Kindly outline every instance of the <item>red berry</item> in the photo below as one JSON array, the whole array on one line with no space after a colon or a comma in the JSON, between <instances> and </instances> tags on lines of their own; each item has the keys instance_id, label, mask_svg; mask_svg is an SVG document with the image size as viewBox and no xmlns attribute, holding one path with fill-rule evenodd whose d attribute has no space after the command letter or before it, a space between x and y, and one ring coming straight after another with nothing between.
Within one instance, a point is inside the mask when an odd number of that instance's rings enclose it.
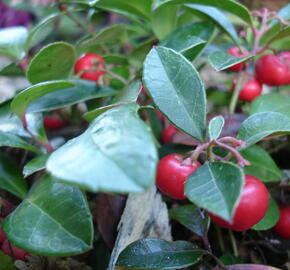
<instances>
[{"instance_id":1,"label":"red berry","mask_svg":"<svg viewBox=\"0 0 290 270\"><path fill-rule=\"evenodd\" d=\"M174 135L178 130L172 125L171 124L163 130L161 134L161 139L163 143L169 143L171 142Z\"/></svg>"},{"instance_id":2,"label":"red berry","mask_svg":"<svg viewBox=\"0 0 290 270\"><path fill-rule=\"evenodd\" d=\"M100 55L92 53L88 53L90 54L86 54L80 58L79 58L75 64L74 69L75 73L77 74L83 71L84 71L81 75L80 77L87 80L94 81L98 81L99 79L105 72L104 70L97 70L100 69L104 69L105 67L104 63L106 62L104 60Z\"/></svg>"},{"instance_id":3,"label":"red berry","mask_svg":"<svg viewBox=\"0 0 290 270\"><path fill-rule=\"evenodd\" d=\"M272 86L278 86L290 84L290 52L282 52L277 55L272 54L264 55L256 62L255 66L256 78L262 83Z\"/></svg>"},{"instance_id":4,"label":"red berry","mask_svg":"<svg viewBox=\"0 0 290 270\"><path fill-rule=\"evenodd\" d=\"M231 48L227 50L227 53L232 55L238 58L240 58L244 57L248 55L248 53L242 53L239 47L231 47ZM243 70L245 67L245 63L243 62L240 63L233 66L229 67L230 70L238 72L239 71Z\"/></svg>"},{"instance_id":5,"label":"red berry","mask_svg":"<svg viewBox=\"0 0 290 270\"><path fill-rule=\"evenodd\" d=\"M186 198L184 191L184 187L187 177L199 167L202 165L197 161L192 163L190 162L186 162L182 163L185 156L178 154L171 154L162 158L159 162L157 169L157 173L156 182L159 189L165 194L169 196L174 199L181 200Z\"/></svg>"},{"instance_id":6,"label":"red berry","mask_svg":"<svg viewBox=\"0 0 290 270\"><path fill-rule=\"evenodd\" d=\"M7 239L3 242L3 243L1 248L3 252L10 256L11 257L15 259L22 260L26 260L26 256L30 255L29 254L29 252L22 250L13 245L11 245Z\"/></svg>"},{"instance_id":7,"label":"red berry","mask_svg":"<svg viewBox=\"0 0 290 270\"><path fill-rule=\"evenodd\" d=\"M45 117L44 120L44 127L49 130L57 130L65 126L66 124L63 120L53 117Z\"/></svg>"},{"instance_id":8,"label":"red berry","mask_svg":"<svg viewBox=\"0 0 290 270\"><path fill-rule=\"evenodd\" d=\"M254 78L245 83L245 84L240 91L239 95L239 99L244 101L248 101L249 102L253 100L260 95L261 95L262 91L262 85L259 81ZM235 88L235 80L233 83L233 88Z\"/></svg>"},{"instance_id":9,"label":"red berry","mask_svg":"<svg viewBox=\"0 0 290 270\"><path fill-rule=\"evenodd\" d=\"M218 225L225 228L229 228L236 231L245 231L249 229L254 225L258 223L265 215L267 211L269 203L269 194L265 184L255 177L250 175L245 175L245 181L242 193L241 198L235 212L232 223L230 223L219 217L211 213L209 215L213 221Z\"/></svg>"},{"instance_id":10,"label":"red berry","mask_svg":"<svg viewBox=\"0 0 290 270\"><path fill-rule=\"evenodd\" d=\"M290 239L290 206L286 207L282 206L280 206L280 218L274 228L275 232L280 236L286 239Z\"/></svg>"},{"instance_id":11,"label":"red berry","mask_svg":"<svg viewBox=\"0 0 290 270\"><path fill-rule=\"evenodd\" d=\"M0 244L2 244L6 239L6 235L4 231L0 229Z\"/></svg>"}]
</instances>

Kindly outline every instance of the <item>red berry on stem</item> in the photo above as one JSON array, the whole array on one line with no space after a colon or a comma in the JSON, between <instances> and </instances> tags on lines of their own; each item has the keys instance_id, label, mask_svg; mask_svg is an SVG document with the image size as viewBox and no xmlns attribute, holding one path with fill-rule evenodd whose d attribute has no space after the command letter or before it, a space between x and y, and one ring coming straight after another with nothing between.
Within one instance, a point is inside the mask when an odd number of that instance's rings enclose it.
<instances>
[{"instance_id":1,"label":"red berry on stem","mask_svg":"<svg viewBox=\"0 0 290 270\"><path fill-rule=\"evenodd\" d=\"M240 58L244 57L248 55L247 53L242 53L239 47L231 47L231 48L227 50L227 53L232 55L238 58ZM230 70L237 72L243 70L245 67L245 63L243 62L240 63L233 66L229 67Z\"/></svg>"},{"instance_id":2,"label":"red berry on stem","mask_svg":"<svg viewBox=\"0 0 290 270\"><path fill-rule=\"evenodd\" d=\"M277 234L283 238L288 239L290 239L290 206L286 207L284 206L280 206L280 216L279 220L275 226L274 229Z\"/></svg>"},{"instance_id":3,"label":"red berry on stem","mask_svg":"<svg viewBox=\"0 0 290 270\"><path fill-rule=\"evenodd\" d=\"M171 142L174 135L178 131L174 126L170 124L170 125L163 130L161 134L161 139L163 143L169 143Z\"/></svg>"},{"instance_id":4,"label":"red berry on stem","mask_svg":"<svg viewBox=\"0 0 290 270\"><path fill-rule=\"evenodd\" d=\"M90 54L86 54L80 58L79 58L75 64L74 69L75 73L77 74L83 71L83 72L80 77L87 80L94 81L98 81L99 79L105 72L103 69L105 68L105 64L104 66L105 61L104 60L100 55L92 53L88 53Z\"/></svg>"},{"instance_id":5,"label":"red berry on stem","mask_svg":"<svg viewBox=\"0 0 290 270\"><path fill-rule=\"evenodd\" d=\"M245 181L242 192L241 198L234 214L233 218L232 223L228 222L221 218L211 213L209 215L214 223L222 227L231 229L237 231L245 231L249 229L260 221L265 215L267 211L269 203L269 194L267 189L264 183L255 177L250 175L245 175Z\"/></svg>"},{"instance_id":6,"label":"red berry on stem","mask_svg":"<svg viewBox=\"0 0 290 270\"><path fill-rule=\"evenodd\" d=\"M22 260L26 260L26 256L30 255L29 254L29 252L22 250L11 244L10 244L8 240L6 239L3 243L1 248L3 252L10 256L11 257L15 259Z\"/></svg>"},{"instance_id":7,"label":"red berry on stem","mask_svg":"<svg viewBox=\"0 0 290 270\"><path fill-rule=\"evenodd\" d=\"M164 157L159 161L157 169L157 173L156 182L159 189L165 194L174 199L181 200L186 198L184 191L184 187L187 177L199 167L202 165L198 161L194 162L183 162L184 156L177 154L171 154Z\"/></svg>"},{"instance_id":8,"label":"red berry on stem","mask_svg":"<svg viewBox=\"0 0 290 270\"><path fill-rule=\"evenodd\" d=\"M55 117L45 117L44 120L44 127L49 130L57 130L65 126L67 124L64 121Z\"/></svg>"},{"instance_id":9,"label":"red berry on stem","mask_svg":"<svg viewBox=\"0 0 290 270\"><path fill-rule=\"evenodd\" d=\"M240 91L239 95L239 99L245 101L251 102L253 100L257 97L261 95L262 91L262 85L259 81L254 78L244 84L244 85ZM236 82L234 80L233 85L233 90L235 87Z\"/></svg>"}]
</instances>

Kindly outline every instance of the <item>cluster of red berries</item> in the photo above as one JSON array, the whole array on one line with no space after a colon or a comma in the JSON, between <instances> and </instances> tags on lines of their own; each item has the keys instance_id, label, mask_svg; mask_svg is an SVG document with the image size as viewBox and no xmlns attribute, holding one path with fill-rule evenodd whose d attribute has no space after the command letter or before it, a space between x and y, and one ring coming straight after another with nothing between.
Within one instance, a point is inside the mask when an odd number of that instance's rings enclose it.
<instances>
[{"instance_id":1,"label":"cluster of red berries","mask_svg":"<svg viewBox=\"0 0 290 270\"><path fill-rule=\"evenodd\" d=\"M282 52L276 55L270 54L262 55L255 64L255 76L248 74L249 77L251 77L244 85L240 91L239 98L244 101L251 101L257 97L262 93L262 85L265 84L271 86L279 86L286 85L290 84L290 52ZM248 53L243 52L242 53L238 47L231 47L227 52L232 55L239 58L249 55ZM243 62L228 68L231 70L237 72L246 69L247 63Z\"/></svg>"}]
</instances>

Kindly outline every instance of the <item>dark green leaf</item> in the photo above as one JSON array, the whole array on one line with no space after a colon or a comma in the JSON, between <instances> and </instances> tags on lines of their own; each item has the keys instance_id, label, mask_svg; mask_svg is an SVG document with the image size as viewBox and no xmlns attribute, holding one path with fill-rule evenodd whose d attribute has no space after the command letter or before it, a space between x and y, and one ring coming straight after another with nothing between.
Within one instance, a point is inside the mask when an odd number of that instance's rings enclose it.
<instances>
[{"instance_id":1,"label":"dark green leaf","mask_svg":"<svg viewBox=\"0 0 290 270\"><path fill-rule=\"evenodd\" d=\"M19 65L14 64L16 63L12 63L4 67L0 70L0 76L4 76L13 77L23 76L25 75L23 70L19 67Z\"/></svg>"},{"instance_id":2,"label":"dark green leaf","mask_svg":"<svg viewBox=\"0 0 290 270\"><path fill-rule=\"evenodd\" d=\"M30 161L25 165L23 169L23 173L24 177L26 177L38 171L45 169L46 165L46 163L50 155L50 153L46 153L48 154L41 155L36 157Z\"/></svg>"},{"instance_id":3,"label":"dark green leaf","mask_svg":"<svg viewBox=\"0 0 290 270\"><path fill-rule=\"evenodd\" d=\"M33 58L30 62L27 73L27 78L32 84L36 84L41 82L53 80L64 79L68 78L73 67L75 60L75 50L73 46L68 43L64 42L56 42L48 45L40 50Z\"/></svg>"},{"instance_id":4,"label":"dark green leaf","mask_svg":"<svg viewBox=\"0 0 290 270\"><path fill-rule=\"evenodd\" d=\"M119 256L116 265L123 266L128 268L149 269L178 269L186 267L197 263L201 258L204 252L201 250L196 248L192 243L183 241L170 242L160 239L142 239L132 243L123 250Z\"/></svg>"},{"instance_id":5,"label":"dark green leaf","mask_svg":"<svg viewBox=\"0 0 290 270\"><path fill-rule=\"evenodd\" d=\"M12 243L25 250L38 254L54 256L67 256L82 253L88 250L92 247L93 233L93 228L92 219L88 205L83 193L78 189L74 187L60 183L55 182L48 175L38 182L34 184L27 196L23 201L5 221L4 228L8 238Z\"/></svg>"},{"instance_id":6,"label":"dark green leaf","mask_svg":"<svg viewBox=\"0 0 290 270\"><path fill-rule=\"evenodd\" d=\"M238 135L238 139L245 141L249 145L254 144L264 138L270 135L275 135L290 134L290 118L280 113L274 112L263 112L257 113L252 115L245 120L241 125Z\"/></svg>"},{"instance_id":7,"label":"dark green leaf","mask_svg":"<svg viewBox=\"0 0 290 270\"><path fill-rule=\"evenodd\" d=\"M16 270L14 263L14 262L13 258L7 255L2 251L0 251L0 262L1 262L0 266L0 270Z\"/></svg>"},{"instance_id":8,"label":"dark green leaf","mask_svg":"<svg viewBox=\"0 0 290 270\"><path fill-rule=\"evenodd\" d=\"M210 120L208 130L210 140L214 140L218 138L220 135L222 131L225 121L222 115L214 117Z\"/></svg>"},{"instance_id":9,"label":"dark green leaf","mask_svg":"<svg viewBox=\"0 0 290 270\"><path fill-rule=\"evenodd\" d=\"M15 148L19 148L34 152L39 153L40 153L40 150L36 147L26 142L18 136L14 134L13 133L0 131L0 147L3 146L11 147Z\"/></svg>"},{"instance_id":10,"label":"dark green leaf","mask_svg":"<svg viewBox=\"0 0 290 270\"><path fill-rule=\"evenodd\" d=\"M11 107L13 111L18 117L22 118L29 104L33 101L51 92L58 90L67 88L75 86L74 85L74 83L67 81L48 81L50 82L45 82L34 85L26 89L18 94L14 99L11 104Z\"/></svg>"},{"instance_id":11,"label":"dark green leaf","mask_svg":"<svg viewBox=\"0 0 290 270\"><path fill-rule=\"evenodd\" d=\"M144 64L144 72L143 76L146 88L149 92L160 111L178 127L185 132L197 139L201 141L205 139L206 106L206 102L204 86L200 78L198 73L190 62L180 54L170 49L162 47L155 47L149 53Z\"/></svg>"},{"instance_id":12,"label":"dark green leaf","mask_svg":"<svg viewBox=\"0 0 290 270\"><path fill-rule=\"evenodd\" d=\"M104 59L106 63L111 64L127 65L128 64L128 60L126 56L124 55L115 54L112 54L108 55L104 55L103 58Z\"/></svg>"},{"instance_id":13,"label":"dark green leaf","mask_svg":"<svg viewBox=\"0 0 290 270\"><path fill-rule=\"evenodd\" d=\"M208 230L210 222L210 220L207 215L204 214L197 206L193 205L186 205L171 209L170 209L169 213L170 217L171 218L176 220L193 232L200 236L201 237L206 237L207 235Z\"/></svg>"},{"instance_id":14,"label":"dark green leaf","mask_svg":"<svg viewBox=\"0 0 290 270\"><path fill-rule=\"evenodd\" d=\"M71 140L51 154L47 164L48 171L58 178L66 182L78 185L92 191L96 191L119 192L123 193L130 192L141 192L150 187L154 182L157 159L157 155L152 135L148 126L137 116L138 105L134 104L129 104L109 110L97 117L85 133L75 139Z\"/></svg>"},{"instance_id":15,"label":"dark green leaf","mask_svg":"<svg viewBox=\"0 0 290 270\"><path fill-rule=\"evenodd\" d=\"M254 176L260 179L265 182L280 181L282 176L280 169L279 169L274 161L271 157L264 149L259 146L255 145L253 145L241 151L242 156L252 164L249 166L244 167L244 170L245 174L249 174Z\"/></svg>"},{"instance_id":16,"label":"dark green leaf","mask_svg":"<svg viewBox=\"0 0 290 270\"><path fill-rule=\"evenodd\" d=\"M112 88L105 86L99 86L94 82L86 80L78 79L71 79L67 80L74 84L74 86L69 88L62 89L58 89L55 91L46 94L30 103L26 111L29 112L39 112L48 111L56 109L86 101L91 99L109 96L113 95L118 92Z\"/></svg>"},{"instance_id":17,"label":"dark green leaf","mask_svg":"<svg viewBox=\"0 0 290 270\"><path fill-rule=\"evenodd\" d=\"M277 222L278 222L280 215L280 211L278 206L274 199L271 197L270 196L269 205L269 206L266 214L262 220L251 228L251 229L258 230L268 230L273 227L274 227Z\"/></svg>"},{"instance_id":18,"label":"dark green leaf","mask_svg":"<svg viewBox=\"0 0 290 270\"><path fill-rule=\"evenodd\" d=\"M238 58L230 54L224 52L218 51L212 53L207 57L209 57L209 61L213 68L217 71L219 71L227 69L230 67L242 62L243 62L253 57L254 56L249 56Z\"/></svg>"},{"instance_id":19,"label":"dark green leaf","mask_svg":"<svg viewBox=\"0 0 290 270\"><path fill-rule=\"evenodd\" d=\"M289 117L290 119L290 97L281 94L275 93L272 93L268 94L262 95L256 98L251 104L250 110L250 114L252 114L262 112L277 112Z\"/></svg>"},{"instance_id":20,"label":"dark green leaf","mask_svg":"<svg viewBox=\"0 0 290 270\"><path fill-rule=\"evenodd\" d=\"M222 28L225 32L229 34L229 35L233 40L235 42L239 45L240 41L236 31L233 25L226 15L218 9L214 7L204 5L192 4L187 4L185 6L191 9L196 10L208 16Z\"/></svg>"},{"instance_id":21,"label":"dark green leaf","mask_svg":"<svg viewBox=\"0 0 290 270\"><path fill-rule=\"evenodd\" d=\"M26 195L27 191L27 185L21 174L21 172L17 166L17 165L7 154L0 152L0 188L6 190L11 193L20 198L22 198Z\"/></svg>"},{"instance_id":22,"label":"dark green leaf","mask_svg":"<svg viewBox=\"0 0 290 270\"><path fill-rule=\"evenodd\" d=\"M241 169L237 166L231 163L217 162L207 162L190 175L187 180L185 186L185 193L190 201L212 213L221 217L226 220L230 221L231 220L241 195L243 183L243 174Z\"/></svg>"},{"instance_id":23,"label":"dark green leaf","mask_svg":"<svg viewBox=\"0 0 290 270\"><path fill-rule=\"evenodd\" d=\"M239 257L235 257L235 256L231 254L226 253L224 254L220 257L221 262L225 265L237 264L242 263L242 261Z\"/></svg>"},{"instance_id":24,"label":"dark green leaf","mask_svg":"<svg viewBox=\"0 0 290 270\"><path fill-rule=\"evenodd\" d=\"M25 53L25 44L28 37L28 32L26 28L22 26L15 26L17 27L12 27L4 28L0 29L0 54L3 54L12 58L19 60L24 57Z\"/></svg>"}]
</instances>

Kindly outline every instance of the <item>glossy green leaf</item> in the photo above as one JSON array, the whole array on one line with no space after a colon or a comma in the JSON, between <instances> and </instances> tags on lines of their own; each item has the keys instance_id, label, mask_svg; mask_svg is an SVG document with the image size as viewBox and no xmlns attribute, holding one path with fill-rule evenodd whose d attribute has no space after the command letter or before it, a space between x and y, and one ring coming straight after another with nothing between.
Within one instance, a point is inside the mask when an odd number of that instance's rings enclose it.
<instances>
[{"instance_id":1,"label":"glossy green leaf","mask_svg":"<svg viewBox=\"0 0 290 270\"><path fill-rule=\"evenodd\" d=\"M201 12L202 14L206 14L208 16L227 33L231 37L233 41L239 44L240 42L239 38L234 26L225 14L225 13L214 7L204 5L192 4L187 4L185 6L191 9Z\"/></svg>"},{"instance_id":2,"label":"glossy green leaf","mask_svg":"<svg viewBox=\"0 0 290 270\"><path fill-rule=\"evenodd\" d=\"M67 256L82 253L92 248L93 230L92 217L84 194L77 188L64 184L55 182L51 177L47 176L35 183L28 194L22 202L4 222L4 229L10 242L19 247L32 253L50 256Z\"/></svg>"},{"instance_id":3,"label":"glossy green leaf","mask_svg":"<svg viewBox=\"0 0 290 270\"><path fill-rule=\"evenodd\" d=\"M14 263L14 262L13 258L7 255L2 251L0 251L0 262L1 262L0 266L0 270L16 270Z\"/></svg>"},{"instance_id":4,"label":"glossy green leaf","mask_svg":"<svg viewBox=\"0 0 290 270\"><path fill-rule=\"evenodd\" d=\"M262 112L277 112L289 117L290 119L290 97L288 96L276 93L272 93L268 94L262 95L258 97L251 103L250 110L250 114L252 114Z\"/></svg>"},{"instance_id":5,"label":"glossy green leaf","mask_svg":"<svg viewBox=\"0 0 290 270\"><path fill-rule=\"evenodd\" d=\"M112 88L105 86L99 86L94 82L86 80L78 79L71 79L67 80L75 85L75 86L63 89L58 89L55 91L46 94L30 103L26 111L31 113L32 112L39 112L48 111L72 105L92 99L114 95L118 92Z\"/></svg>"},{"instance_id":6,"label":"glossy green leaf","mask_svg":"<svg viewBox=\"0 0 290 270\"><path fill-rule=\"evenodd\" d=\"M231 163L219 162L207 162L200 167L188 177L185 186L185 193L189 200L208 211L229 221L231 220L241 195L244 179L242 170L237 166Z\"/></svg>"},{"instance_id":7,"label":"glossy green leaf","mask_svg":"<svg viewBox=\"0 0 290 270\"><path fill-rule=\"evenodd\" d=\"M127 86L114 97L112 101L112 104L95 109L84 114L83 117L89 122L93 120L98 116L104 112L112 108L122 105L132 103L136 103L138 96L140 92L141 83L139 82L135 82L133 83L132 83Z\"/></svg>"},{"instance_id":8,"label":"glossy green leaf","mask_svg":"<svg viewBox=\"0 0 290 270\"><path fill-rule=\"evenodd\" d=\"M11 63L4 67L0 70L0 76L17 77L21 76L25 76L25 74L23 70L19 67L20 66L14 63Z\"/></svg>"},{"instance_id":9,"label":"glossy green leaf","mask_svg":"<svg viewBox=\"0 0 290 270\"><path fill-rule=\"evenodd\" d=\"M18 136L14 134L13 133L0 131L0 147L3 146L9 147L18 148L34 152L39 153L40 153L40 150L36 147L26 142Z\"/></svg>"},{"instance_id":10,"label":"glossy green leaf","mask_svg":"<svg viewBox=\"0 0 290 270\"><path fill-rule=\"evenodd\" d=\"M155 47L150 52L145 60L143 77L146 88L152 97L155 103L162 113L180 129L197 139L201 141L205 139L206 106L205 89L202 81L200 78L198 73L190 62L180 54L170 49L162 47Z\"/></svg>"},{"instance_id":11,"label":"glossy green leaf","mask_svg":"<svg viewBox=\"0 0 290 270\"><path fill-rule=\"evenodd\" d=\"M181 53L186 57L192 61L202 50L205 46L207 41L209 40L212 35L214 28L213 24L206 22L198 22L200 23L195 23L183 26L172 33L163 40L160 45L174 50Z\"/></svg>"},{"instance_id":12,"label":"glossy green leaf","mask_svg":"<svg viewBox=\"0 0 290 270\"><path fill-rule=\"evenodd\" d=\"M171 218L176 220L183 225L193 232L201 237L206 237L207 235L208 230L210 222L210 220L207 215L204 214L197 206L193 205L186 205L170 209L169 213L170 217Z\"/></svg>"},{"instance_id":13,"label":"glossy green leaf","mask_svg":"<svg viewBox=\"0 0 290 270\"><path fill-rule=\"evenodd\" d=\"M241 125L238 135L238 139L245 141L249 145L253 144L270 135L275 135L290 134L290 118L280 113L274 112L263 112L257 113L252 115L245 120Z\"/></svg>"},{"instance_id":14,"label":"glossy green leaf","mask_svg":"<svg viewBox=\"0 0 290 270\"><path fill-rule=\"evenodd\" d=\"M134 242L127 246L120 254L117 261L117 265L129 268L146 269L178 269L186 267L197 263L201 258L204 252L203 250L197 249L191 242L181 241L171 242L160 239L142 239Z\"/></svg>"},{"instance_id":15,"label":"glossy green leaf","mask_svg":"<svg viewBox=\"0 0 290 270\"><path fill-rule=\"evenodd\" d=\"M222 115L214 117L210 120L208 130L210 140L214 140L218 138L220 135L224 126L225 121Z\"/></svg>"},{"instance_id":16,"label":"glossy green leaf","mask_svg":"<svg viewBox=\"0 0 290 270\"><path fill-rule=\"evenodd\" d=\"M272 197L270 197L269 204L269 206L266 214L262 220L251 228L251 229L258 230L268 230L275 226L279 219L280 215L280 211L278 205Z\"/></svg>"},{"instance_id":17,"label":"glossy green leaf","mask_svg":"<svg viewBox=\"0 0 290 270\"><path fill-rule=\"evenodd\" d=\"M0 152L0 189L3 189L11 193L20 198L22 198L26 195L28 188L27 190L27 185L21 174L21 172L17 166L17 165L7 154Z\"/></svg>"},{"instance_id":18,"label":"glossy green leaf","mask_svg":"<svg viewBox=\"0 0 290 270\"><path fill-rule=\"evenodd\" d=\"M27 108L30 103L35 100L49 93L54 91L71 87L73 87L75 84L71 82L67 81L48 81L50 82L45 82L34 85L26 89L18 94L14 99L11 104L12 111L21 118L24 115Z\"/></svg>"},{"instance_id":19,"label":"glossy green leaf","mask_svg":"<svg viewBox=\"0 0 290 270\"><path fill-rule=\"evenodd\" d=\"M189 4L198 4L208 6L212 6L230 13L235 15L246 22L247 23L252 24L252 18L250 13L248 9L243 5L233 0L225 0L221 1L217 0L156 0L154 4L154 9L160 8L165 5Z\"/></svg>"},{"instance_id":20,"label":"glossy green leaf","mask_svg":"<svg viewBox=\"0 0 290 270\"><path fill-rule=\"evenodd\" d=\"M75 50L73 46L68 43L64 42L56 42L50 44L43 48L34 56L30 62L27 72L27 78L32 84L36 84L41 82L53 80L64 79L68 78L70 74L74 64L75 60Z\"/></svg>"},{"instance_id":21,"label":"glossy green leaf","mask_svg":"<svg viewBox=\"0 0 290 270\"><path fill-rule=\"evenodd\" d=\"M259 146L255 145L253 145L241 151L242 156L252 164L249 166L244 167L244 170L245 174L249 174L254 176L265 182L267 182L280 181L282 177L281 171L280 170L274 161L268 153L268 152Z\"/></svg>"},{"instance_id":22,"label":"glossy green leaf","mask_svg":"<svg viewBox=\"0 0 290 270\"><path fill-rule=\"evenodd\" d=\"M25 53L25 44L28 37L28 32L26 28L22 26L15 26L17 27L12 27L4 28L0 29L0 54L3 54L14 59L18 59L19 60L24 57Z\"/></svg>"},{"instance_id":23,"label":"glossy green leaf","mask_svg":"<svg viewBox=\"0 0 290 270\"><path fill-rule=\"evenodd\" d=\"M238 58L230 54L224 52L218 51L214 52L213 52L208 56L209 60L210 63L215 70L218 71L224 70L239 63L243 62L253 57L254 56L249 56Z\"/></svg>"},{"instance_id":24,"label":"glossy green leaf","mask_svg":"<svg viewBox=\"0 0 290 270\"><path fill-rule=\"evenodd\" d=\"M30 161L25 165L23 169L23 173L24 177L30 176L32 174L41 170L45 169L46 167L46 163L50 155L50 153L48 153L36 157Z\"/></svg>"},{"instance_id":25,"label":"glossy green leaf","mask_svg":"<svg viewBox=\"0 0 290 270\"><path fill-rule=\"evenodd\" d=\"M149 127L137 116L138 105L134 104L127 104L107 111L96 118L86 132L74 139L69 141L54 152L51 155L47 163L47 170L53 175L63 181L77 185L92 191L121 192L119 193L134 192L141 192L153 185L155 177L155 169L157 161L157 155L152 135Z\"/></svg>"}]
</instances>

